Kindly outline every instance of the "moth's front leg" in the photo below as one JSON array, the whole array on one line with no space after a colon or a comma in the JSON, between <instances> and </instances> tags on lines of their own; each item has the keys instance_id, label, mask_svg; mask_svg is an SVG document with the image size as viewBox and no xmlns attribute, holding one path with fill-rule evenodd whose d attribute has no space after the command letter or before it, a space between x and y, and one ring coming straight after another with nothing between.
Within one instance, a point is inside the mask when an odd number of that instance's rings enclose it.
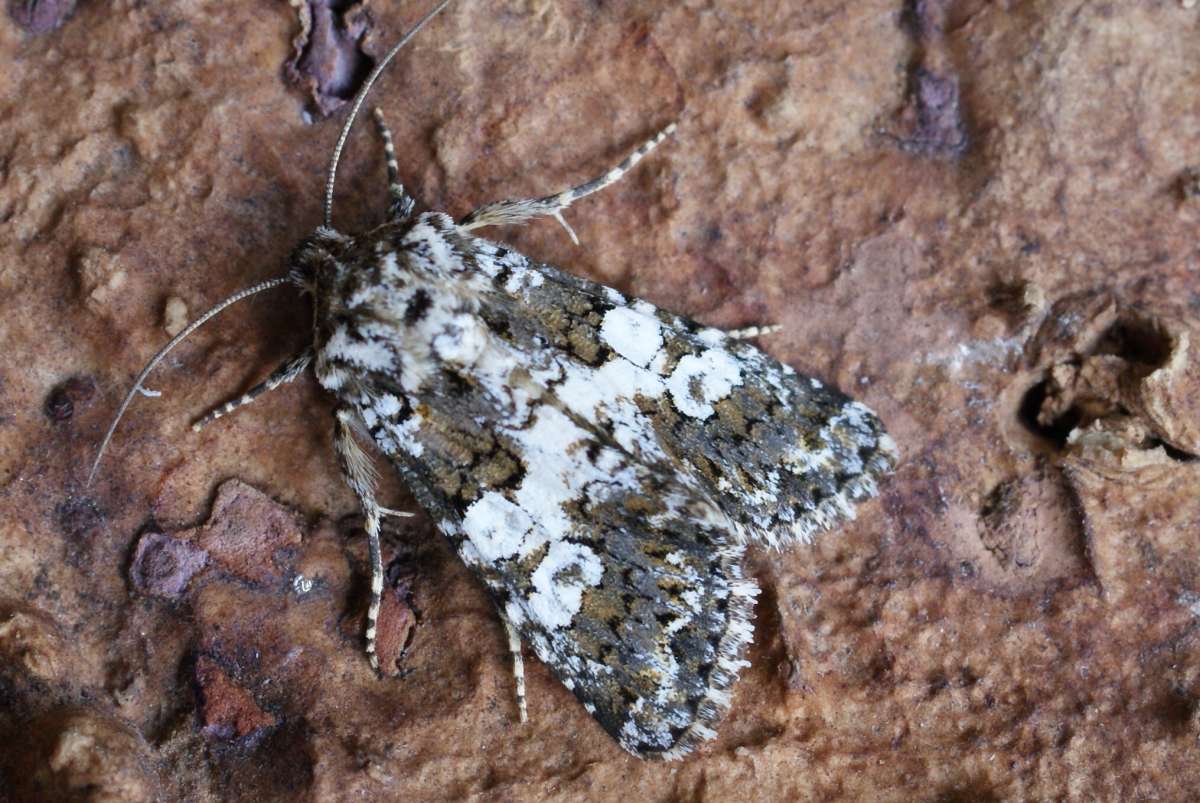
<instances>
[{"instance_id":1,"label":"moth's front leg","mask_svg":"<svg viewBox=\"0 0 1200 803\"><path fill-rule=\"evenodd\" d=\"M377 475L371 459L358 444L354 437L354 430L361 427L357 414L348 408L339 408L336 413L335 432L335 445L345 480L357 496L365 516L371 568L371 594L366 631L368 658L373 669L379 669L376 647L377 623L381 602L384 577L380 537L381 518L387 511L378 504L376 497Z\"/></svg>"}]
</instances>

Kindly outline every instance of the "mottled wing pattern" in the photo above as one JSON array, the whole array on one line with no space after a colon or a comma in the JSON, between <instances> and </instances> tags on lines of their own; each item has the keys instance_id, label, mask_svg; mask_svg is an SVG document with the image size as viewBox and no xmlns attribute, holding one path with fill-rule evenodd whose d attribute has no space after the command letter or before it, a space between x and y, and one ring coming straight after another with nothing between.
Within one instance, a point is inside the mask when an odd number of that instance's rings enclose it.
<instances>
[{"instance_id":1,"label":"mottled wing pattern","mask_svg":"<svg viewBox=\"0 0 1200 803\"><path fill-rule=\"evenodd\" d=\"M317 375L324 386L352 408L469 566L477 572L523 637L614 737L637 756L674 757L712 734L752 633L747 619L757 587L741 577L740 557L749 538L774 545L803 539L853 513L853 501L874 493L876 480L895 459L891 442L869 409L771 359L749 344L463 232L446 214L427 213L410 223L387 224L366 237L327 242L335 266L318 289Z\"/></svg>"},{"instance_id":2,"label":"mottled wing pattern","mask_svg":"<svg viewBox=\"0 0 1200 803\"><path fill-rule=\"evenodd\" d=\"M713 502L700 483L668 461L645 461L643 446L631 445L563 402L563 365L559 347L524 332L523 323L492 304L496 280L464 261L465 248L451 220L440 215L424 215L411 227L383 227L374 237L346 242L338 262L356 265L319 293L329 306L319 312L317 372L320 382L356 411L377 444L393 460L417 498L483 582L524 639L605 728L627 749L642 757L677 757L713 733L711 726L729 705L728 693L752 633L749 617L757 587L740 573L744 544L737 525Z\"/></svg>"},{"instance_id":3,"label":"mottled wing pattern","mask_svg":"<svg viewBox=\"0 0 1200 803\"><path fill-rule=\"evenodd\" d=\"M506 322L505 336L518 343L545 343L556 364L549 380L557 397L577 416L604 430L640 460L691 474L749 538L776 547L793 539L805 542L843 518L854 518L854 503L876 493L876 481L893 467L896 447L873 412L860 403L768 357L751 344L639 300L628 300L615 290L538 263L495 243L474 239L466 250L479 255L476 268L492 278L493 287L481 297L481 315Z\"/></svg>"},{"instance_id":4,"label":"mottled wing pattern","mask_svg":"<svg viewBox=\"0 0 1200 803\"><path fill-rule=\"evenodd\" d=\"M608 732L628 750L643 757L674 757L713 733L710 726L722 715L752 632L749 620L756 586L741 576L742 546L732 534L733 524L697 489L640 464L552 405L535 405L527 424L512 426L491 419L481 426L466 424L449 403L446 409L429 409L418 441L424 449L419 461L399 451L391 454L426 508L442 516L438 524L466 562L488 586L500 608L526 641ZM454 399L453 379L431 382L431 391Z\"/></svg>"}]
</instances>

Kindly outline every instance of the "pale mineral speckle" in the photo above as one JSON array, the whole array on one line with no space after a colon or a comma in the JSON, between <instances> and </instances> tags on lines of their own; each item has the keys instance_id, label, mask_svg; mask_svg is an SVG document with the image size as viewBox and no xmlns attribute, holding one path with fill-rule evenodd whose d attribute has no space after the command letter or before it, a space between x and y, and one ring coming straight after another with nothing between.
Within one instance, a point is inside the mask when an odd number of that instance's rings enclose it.
<instances>
[{"instance_id":1,"label":"pale mineral speckle","mask_svg":"<svg viewBox=\"0 0 1200 803\"><path fill-rule=\"evenodd\" d=\"M1178 595L1177 602L1185 608L1196 617L1200 617L1200 594L1191 591L1187 591Z\"/></svg>"},{"instance_id":2,"label":"pale mineral speckle","mask_svg":"<svg viewBox=\"0 0 1200 803\"><path fill-rule=\"evenodd\" d=\"M188 309L186 303L177 296L170 296L164 305L163 320L163 327L167 334L173 337L183 330L188 322Z\"/></svg>"},{"instance_id":3,"label":"pale mineral speckle","mask_svg":"<svg viewBox=\"0 0 1200 803\"><path fill-rule=\"evenodd\" d=\"M314 586L314 581L302 574L297 574L293 579L292 586L293 590L296 595L301 596L308 594Z\"/></svg>"}]
</instances>

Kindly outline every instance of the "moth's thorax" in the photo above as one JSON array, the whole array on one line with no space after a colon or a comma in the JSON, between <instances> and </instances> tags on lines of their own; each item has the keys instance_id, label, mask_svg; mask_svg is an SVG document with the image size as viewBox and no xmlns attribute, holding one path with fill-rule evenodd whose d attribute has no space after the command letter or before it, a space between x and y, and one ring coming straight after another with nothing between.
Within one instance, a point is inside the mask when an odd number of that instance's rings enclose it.
<instances>
[{"instance_id":1,"label":"moth's thorax","mask_svg":"<svg viewBox=\"0 0 1200 803\"><path fill-rule=\"evenodd\" d=\"M473 237L459 231L450 217L441 213L426 213L408 221L388 223L355 238L322 229L297 252L296 269L302 284L313 292L316 375L323 386L336 393L353 392L353 378L367 372L388 376L402 388L413 389L442 364L474 364L486 346L487 332L477 313L477 296L489 280L479 273L471 257Z\"/></svg>"}]
</instances>

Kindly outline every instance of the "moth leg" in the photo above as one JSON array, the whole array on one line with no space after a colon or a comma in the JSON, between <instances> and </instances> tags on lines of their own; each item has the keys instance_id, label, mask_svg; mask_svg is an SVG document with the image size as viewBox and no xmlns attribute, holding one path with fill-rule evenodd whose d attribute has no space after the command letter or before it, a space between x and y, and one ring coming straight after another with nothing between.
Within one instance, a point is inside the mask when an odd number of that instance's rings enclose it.
<instances>
[{"instance_id":1,"label":"moth leg","mask_svg":"<svg viewBox=\"0 0 1200 803\"><path fill-rule=\"evenodd\" d=\"M415 199L408 194L399 177L399 170L396 158L393 138L380 109L376 106L373 111L383 141L388 175L390 201L388 211L388 219L395 221L408 219L412 214L415 208Z\"/></svg>"},{"instance_id":2,"label":"moth leg","mask_svg":"<svg viewBox=\"0 0 1200 803\"><path fill-rule=\"evenodd\" d=\"M504 625L513 662L513 671L516 687L516 692L520 722L525 724L528 720L526 697L526 689L524 667L522 652L522 646L519 633L508 617L501 611L500 617Z\"/></svg>"},{"instance_id":3,"label":"moth leg","mask_svg":"<svg viewBox=\"0 0 1200 803\"><path fill-rule=\"evenodd\" d=\"M208 424L225 415L252 402L266 393L297 378L309 365L313 357L313 349L309 347L277 368L262 382L255 386L239 397L226 402L211 411L192 424L193 431L198 431Z\"/></svg>"},{"instance_id":4,"label":"moth leg","mask_svg":"<svg viewBox=\"0 0 1200 803\"><path fill-rule=\"evenodd\" d=\"M632 152L626 159L603 175L556 194L532 199L508 200L487 204L470 213L460 221L459 227L465 231L488 226L521 223L540 216L553 217L564 227L574 243L578 245L578 238L562 216L562 212L576 200L598 191L615 182L631 169L656 146L675 130L676 124L672 123Z\"/></svg>"},{"instance_id":5,"label":"moth leg","mask_svg":"<svg viewBox=\"0 0 1200 803\"><path fill-rule=\"evenodd\" d=\"M368 612L366 633L368 658L373 669L379 669L376 647L377 622L381 605L384 577L380 536L380 522L386 510L379 506L376 499L377 474L370 458L355 440L353 432L359 426L356 417L350 410L343 408L336 411L335 444L344 478L359 500L364 513L371 568L371 597Z\"/></svg>"},{"instance_id":6,"label":"moth leg","mask_svg":"<svg viewBox=\"0 0 1200 803\"><path fill-rule=\"evenodd\" d=\"M771 325L753 326L726 331L726 335L734 339L743 340L752 339L768 335L774 334L782 330L782 325L776 324Z\"/></svg>"}]
</instances>

